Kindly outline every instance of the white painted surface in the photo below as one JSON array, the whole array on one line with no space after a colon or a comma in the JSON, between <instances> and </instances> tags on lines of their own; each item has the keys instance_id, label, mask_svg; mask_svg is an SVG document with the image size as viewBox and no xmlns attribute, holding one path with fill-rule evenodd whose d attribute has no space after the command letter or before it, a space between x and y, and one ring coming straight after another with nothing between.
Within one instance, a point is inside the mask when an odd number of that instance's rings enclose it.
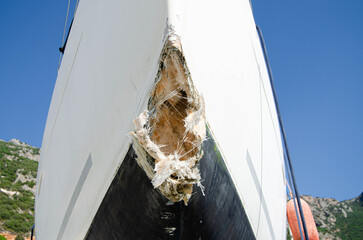
<instances>
[{"instance_id":1,"label":"white painted surface","mask_svg":"<svg viewBox=\"0 0 363 240\"><path fill-rule=\"evenodd\" d=\"M65 239L83 239L96 212L132 140L127 134L133 129L132 119L145 109L150 88L155 78L167 21L180 37L187 64L196 87L205 98L207 119L220 147L237 188L254 231L258 239L285 239L286 224L284 171L280 133L270 85L251 9L248 0L206 1L182 0L127 0L86 0L80 2L58 76L50 108L42 146L36 198L36 229L37 239L56 239L60 235ZM58 234L76 186L89 154L92 158L92 164L62 235ZM257 177L257 188L246 158L248 151Z\"/></svg>"},{"instance_id":2,"label":"white painted surface","mask_svg":"<svg viewBox=\"0 0 363 240\"><path fill-rule=\"evenodd\" d=\"M142 105L143 93L154 80L158 64L167 15L166 1L125 1L111 0L107 1L87 0L80 2L68 41L52 99L42 146L42 154L39 167L39 176L42 176L40 192L36 196L36 213L37 239L56 239L76 185L89 154L92 156L92 166L75 205L64 232L63 239L83 239L96 212L128 148L131 138L127 135L133 128L132 120L139 112L138 107Z\"/></svg>"},{"instance_id":3,"label":"white painted surface","mask_svg":"<svg viewBox=\"0 0 363 240\"><path fill-rule=\"evenodd\" d=\"M206 117L223 154L243 202L254 231L258 239L284 239L286 234L286 209L283 156L278 121L271 88L265 63L250 5L248 0L234 0L220 1L216 0L202 1L196 1L190 0L184 1L170 0L169 14L177 34L181 36L182 46L193 81L204 97L206 105ZM247 150L250 154L262 192L256 188L246 160ZM265 209L261 200L262 195L265 201Z\"/></svg>"}]
</instances>

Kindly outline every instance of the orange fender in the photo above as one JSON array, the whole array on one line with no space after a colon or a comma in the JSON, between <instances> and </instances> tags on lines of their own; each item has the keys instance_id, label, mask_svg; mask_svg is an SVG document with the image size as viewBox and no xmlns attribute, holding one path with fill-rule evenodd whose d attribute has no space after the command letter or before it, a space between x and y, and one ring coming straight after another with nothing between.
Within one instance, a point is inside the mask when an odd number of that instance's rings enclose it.
<instances>
[{"instance_id":1,"label":"orange fender","mask_svg":"<svg viewBox=\"0 0 363 240\"><path fill-rule=\"evenodd\" d=\"M308 234L309 240L319 240L319 237L316 225L312 213L308 204L302 199L300 199L306 225ZM300 236L300 234L298 222L296 214L293 200L289 200L287 204L287 217L293 237L294 240L298 240L305 239ZM302 234L305 236L304 234L303 227L300 215L300 222L302 230ZM298 209L298 205L296 200L295 199L297 209Z\"/></svg>"}]
</instances>

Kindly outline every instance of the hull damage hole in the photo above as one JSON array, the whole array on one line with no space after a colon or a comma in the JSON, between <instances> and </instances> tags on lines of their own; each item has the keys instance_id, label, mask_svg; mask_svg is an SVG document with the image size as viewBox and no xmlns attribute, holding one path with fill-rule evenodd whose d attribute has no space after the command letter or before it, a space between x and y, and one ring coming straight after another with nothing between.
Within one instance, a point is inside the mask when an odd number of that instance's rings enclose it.
<instances>
[{"instance_id":1,"label":"hull damage hole","mask_svg":"<svg viewBox=\"0 0 363 240\"><path fill-rule=\"evenodd\" d=\"M180 42L176 36L170 36L166 42L160 59L159 68L155 84L152 90L149 101L147 110L142 113L134 120L135 130L132 134L134 137L134 149L138 156L137 161L139 165L146 173L151 180L154 187L160 190L163 195L173 202L183 201L187 205L188 201L191 196L193 189L193 185L197 184L203 192L203 188L197 162L203 157L202 144L206 137L206 129L204 103L202 96L198 94L191 80L180 45Z\"/></svg>"}]
</instances>

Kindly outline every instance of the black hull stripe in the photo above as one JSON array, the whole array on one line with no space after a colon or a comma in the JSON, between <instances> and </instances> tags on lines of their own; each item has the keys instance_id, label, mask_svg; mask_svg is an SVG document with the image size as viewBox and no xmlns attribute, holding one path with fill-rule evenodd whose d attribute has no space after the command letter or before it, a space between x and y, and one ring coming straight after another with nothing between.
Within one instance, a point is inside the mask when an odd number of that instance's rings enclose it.
<instances>
[{"instance_id":1,"label":"black hull stripe","mask_svg":"<svg viewBox=\"0 0 363 240\"><path fill-rule=\"evenodd\" d=\"M225 239L255 239L255 237L238 194L223 159L213 138L209 132L206 140L203 144L204 155L200 162L200 169L206 196L203 196L199 188L195 186L193 194L186 207L182 202L172 204L153 187L149 179L144 172L137 164L135 158L137 157L132 146L130 148L103 200L85 238L90 240L97 239L178 239L193 240L206 239L210 240Z\"/></svg>"}]
</instances>

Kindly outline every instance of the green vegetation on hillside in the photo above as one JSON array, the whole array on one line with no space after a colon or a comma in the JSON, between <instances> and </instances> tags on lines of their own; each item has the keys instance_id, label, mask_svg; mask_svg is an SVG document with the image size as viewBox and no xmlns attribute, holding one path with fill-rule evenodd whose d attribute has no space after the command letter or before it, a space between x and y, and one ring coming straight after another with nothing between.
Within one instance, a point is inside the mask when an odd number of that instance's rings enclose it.
<instances>
[{"instance_id":1,"label":"green vegetation on hillside","mask_svg":"<svg viewBox=\"0 0 363 240\"><path fill-rule=\"evenodd\" d=\"M349 212L348 211L346 219L345 217L341 215L337 215L336 218L337 219L336 224L336 229L340 229L340 231L336 233L336 236L338 236L344 240L350 240L363 239L363 202L360 202L356 201L349 204L349 205L353 210L353 212Z\"/></svg>"},{"instance_id":2,"label":"green vegetation on hillside","mask_svg":"<svg viewBox=\"0 0 363 240\"><path fill-rule=\"evenodd\" d=\"M287 230L286 240L292 240L292 234L291 236L290 231L288 227Z\"/></svg>"},{"instance_id":3,"label":"green vegetation on hillside","mask_svg":"<svg viewBox=\"0 0 363 240\"><path fill-rule=\"evenodd\" d=\"M361 195L353 199L342 201L338 201L334 199L328 198L315 198L311 196L303 196L304 200L307 201L312 211L317 227L319 233L320 239L333 239L350 240L363 239L363 192Z\"/></svg>"},{"instance_id":4,"label":"green vegetation on hillside","mask_svg":"<svg viewBox=\"0 0 363 240\"><path fill-rule=\"evenodd\" d=\"M23 148L27 149L36 154L39 153L39 149L35 148L18 146L11 143L0 141L0 188L2 189L0 192L0 222L2 223L2 227L16 233L23 233L28 232L33 224L34 220L33 214L34 210L34 195L29 189L34 187L38 164L37 162L19 155ZM33 179L35 180L16 181L19 174L25 176L29 179ZM9 155L12 160L9 160Z\"/></svg>"}]
</instances>

